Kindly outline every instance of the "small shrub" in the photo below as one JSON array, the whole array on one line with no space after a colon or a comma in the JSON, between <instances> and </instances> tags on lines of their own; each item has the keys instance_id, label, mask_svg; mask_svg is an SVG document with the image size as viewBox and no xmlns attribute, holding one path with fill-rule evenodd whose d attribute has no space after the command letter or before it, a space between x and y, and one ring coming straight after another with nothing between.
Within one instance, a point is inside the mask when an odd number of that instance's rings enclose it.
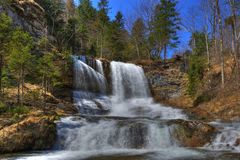
<instances>
[{"instance_id":1,"label":"small shrub","mask_svg":"<svg viewBox=\"0 0 240 160\"><path fill-rule=\"evenodd\" d=\"M2 102L0 102L0 114L7 112L8 109L6 105Z\"/></svg>"},{"instance_id":2,"label":"small shrub","mask_svg":"<svg viewBox=\"0 0 240 160\"><path fill-rule=\"evenodd\" d=\"M204 71L206 67L206 62L205 57L196 55L192 55L190 58L189 68L188 73L188 81L189 79L188 91L189 95L194 96L195 96L197 92L199 89L200 85L202 82L204 74Z\"/></svg>"},{"instance_id":3,"label":"small shrub","mask_svg":"<svg viewBox=\"0 0 240 160\"><path fill-rule=\"evenodd\" d=\"M193 104L195 107L201 104L202 103L211 101L214 97L212 94L208 93L204 93L202 94L196 98Z\"/></svg>"},{"instance_id":4,"label":"small shrub","mask_svg":"<svg viewBox=\"0 0 240 160\"><path fill-rule=\"evenodd\" d=\"M31 110L27 107L25 106L16 106L12 108L11 108L9 112L13 115L18 114L18 115L21 114L25 114L29 112Z\"/></svg>"},{"instance_id":5,"label":"small shrub","mask_svg":"<svg viewBox=\"0 0 240 160\"><path fill-rule=\"evenodd\" d=\"M33 90L29 91L24 95L25 99L26 99L30 101L37 101L41 99L41 94L39 90Z\"/></svg>"}]
</instances>

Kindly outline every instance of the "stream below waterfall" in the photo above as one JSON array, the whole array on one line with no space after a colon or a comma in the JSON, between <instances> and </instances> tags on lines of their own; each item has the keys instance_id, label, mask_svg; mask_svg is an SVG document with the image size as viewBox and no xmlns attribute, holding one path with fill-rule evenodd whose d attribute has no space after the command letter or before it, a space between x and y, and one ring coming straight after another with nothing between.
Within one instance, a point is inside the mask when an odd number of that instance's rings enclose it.
<instances>
[{"instance_id":1,"label":"stream below waterfall","mask_svg":"<svg viewBox=\"0 0 240 160\"><path fill-rule=\"evenodd\" d=\"M219 132L212 141L201 148L183 148L173 136L173 127L167 123L173 120L178 119L188 120L188 116L183 113L182 110L172 108L155 103L151 96L146 77L142 68L133 64L129 64L120 62L111 62L110 66L111 82L109 86L101 61L97 59L95 68L88 65L85 57L74 57L74 84L75 90L73 93L73 101L79 111L79 115L74 115L70 117L65 117L57 122L58 138L56 145L51 151L28 153L6 156L5 159L31 160L125 160L210 160L240 160L240 145L235 145L236 139L240 138L240 123L229 123L211 122L210 124L217 127ZM111 85L111 92L106 91Z\"/></svg>"}]
</instances>

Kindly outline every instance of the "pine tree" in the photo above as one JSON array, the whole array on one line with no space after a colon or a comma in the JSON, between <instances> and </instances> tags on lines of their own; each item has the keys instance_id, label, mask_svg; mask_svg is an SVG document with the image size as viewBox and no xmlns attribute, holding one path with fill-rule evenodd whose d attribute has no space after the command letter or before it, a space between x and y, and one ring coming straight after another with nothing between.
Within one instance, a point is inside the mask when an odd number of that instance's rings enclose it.
<instances>
[{"instance_id":1,"label":"pine tree","mask_svg":"<svg viewBox=\"0 0 240 160\"><path fill-rule=\"evenodd\" d=\"M13 32L12 38L9 47L10 54L8 57L8 64L11 71L16 78L18 82L18 102L19 104L19 101L22 106L23 104L24 86L26 73L28 69L32 67L31 64L33 61L31 60L35 57L32 55L31 55L30 51L32 48L32 40L31 36L27 33L19 29L17 29L17 30Z\"/></svg>"},{"instance_id":2,"label":"pine tree","mask_svg":"<svg viewBox=\"0 0 240 160\"><path fill-rule=\"evenodd\" d=\"M90 39L95 36L96 36L96 34L92 34L95 30L95 24L97 12L95 8L92 6L92 2L89 0L80 0L80 4L78 8L77 20L78 22L77 30L77 34L80 39L79 38L81 50L85 55L88 48L93 44L89 44Z\"/></svg>"},{"instance_id":3,"label":"pine tree","mask_svg":"<svg viewBox=\"0 0 240 160\"><path fill-rule=\"evenodd\" d=\"M67 0L66 3L66 10L67 20L68 20L74 17L75 11L75 7L74 0Z\"/></svg>"},{"instance_id":4,"label":"pine tree","mask_svg":"<svg viewBox=\"0 0 240 160\"><path fill-rule=\"evenodd\" d=\"M126 41L125 36L124 38L126 32L124 28L124 21L123 16L121 12L117 12L117 13L113 22L112 21L108 29L107 36L108 47L110 50L111 54L111 58L117 60L123 60L124 58L123 52L125 48L125 45Z\"/></svg>"},{"instance_id":5,"label":"pine tree","mask_svg":"<svg viewBox=\"0 0 240 160\"><path fill-rule=\"evenodd\" d=\"M145 40L145 35L146 37L145 32L146 28L144 23L142 19L143 18L138 18L133 25L131 32L132 40L133 38L134 45L136 49L138 58L139 59L141 58L141 54L142 50L141 49L144 44Z\"/></svg>"},{"instance_id":6,"label":"pine tree","mask_svg":"<svg viewBox=\"0 0 240 160\"><path fill-rule=\"evenodd\" d=\"M13 29L12 26L12 22L11 18L6 15L7 14L1 13L0 16L0 46L0 94L1 96L2 88L2 72L4 65L6 55L8 52L8 45L11 37L11 33Z\"/></svg>"},{"instance_id":7,"label":"pine tree","mask_svg":"<svg viewBox=\"0 0 240 160\"><path fill-rule=\"evenodd\" d=\"M159 56L160 58L160 54L163 49L164 51L164 61L166 61L167 57L167 47L171 47L175 48L179 42L178 41L177 31L180 29L180 23L179 14L176 10L177 1L173 0L161 0L159 4L156 6L154 16L154 20L152 23L152 28L153 32L151 34L156 50L158 50Z\"/></svg>"},{"instance_id":8,"label":"pine tree","mask_svg":"<svg viewBox=\"0 0 240 160\"><path fill-rule=\"evenodd\" d=\"M44 102L45 100L45 96L50 87L49 86L51 85L55 78L59 76L59 69L54 63L54 54L50 52L46 52L38 61L38 70L41 76L42 84L42 88L44 95Z\"/></svg>"},{"instance_id":9,"label":"pine tree","mask_svg":"<svg viewBox=\"0 0 240 160\"><path fill-rule=\"evenodd\" d=\"M98 12L98 24L100 36L100 55L101 59L103 56L103 52L106 35L106 31L109 24L109 19L110 21L108 14L108 13L110 9L108 5L109 5L109 1L107 0L100 0L100 2L98 4L99 11Z\"/></svg>"},{"instance_id":10,"label":"pine tree","mask_svg":"<svg viewBox=\"0 0 240 160\"><path fill-rule=\"evenodd\" d=\"M39 1L39 3L43 8L44 9L46 14L45 14L47 19L49 32L52 36L57 36L57 31L61 29L58 28L62 28L64 8L64 4L62 0L43 0Z\"/></svg>"}]
</instances>

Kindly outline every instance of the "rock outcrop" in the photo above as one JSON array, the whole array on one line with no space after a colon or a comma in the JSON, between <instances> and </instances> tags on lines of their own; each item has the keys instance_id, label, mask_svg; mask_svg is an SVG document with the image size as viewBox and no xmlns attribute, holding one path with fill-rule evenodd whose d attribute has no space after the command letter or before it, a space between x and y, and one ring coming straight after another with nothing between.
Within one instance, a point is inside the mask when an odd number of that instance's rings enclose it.
<instances>
[{"instance_id":1,"label":"rock outcrop","mask_svg":"<svg viewBox=\"0 0 240 160\"><path fill-rule=\"evenodd\" d=\"M140 61L135 64L137 64L143 67L147 78L149 82L150 87L153 96L156 101L167 105L179 107L184 108L192 107L192 99L187 94L187 90L188 80L187 75L186 73L182 71L182 66L183 62L179 60L172 60L172 62L163 63L159 61L152 61L148 60L150 61Z\"/></svg>"},{"instance_id":2,"label":"rock outcrop","mask_svg":"<svg viewBox=\"0 0 240 160\"><path fill-rule=\"evenodd\" d=\"M47 35L47 23L45 17L45 12L43 8L36 2L33 0L14 0L12 4L8 7L2 8L0 8L0 10L5 10L9 16L13 19L13 22L16 27L19 27L30 33L34 38L38 38L44 35Z\"/></svg>"},{"instance_id":3,"label":"rock outcrop","mask_svg":"<svg viewBox=\"0 0 240 160\"><path fill-rule=\"evenodd\" d=\"M49 117L40 117L30 116L19 122L3 128L0 131L0 153L7 153L24 151L33 150L39 150L48 149L50 148L54 145L56 137L56 128L55 124L51 118Z\"/></svg>"},{"instance_id":4,"label":"rock outcrop","mask_svg":"<svg viewBox=\"0 0 240 160\"><path fill-rule=\"evenodd\" d=\"M174 120L170 122L170 123L173 129L172 131L172 135L178 142L181 146L186 147L202 147L206 144L212 141L212 139L215 135L217 131L214 127L206 123L205 123L198 121L192 121L178 120Z\"/></svg>"}]
</instances>

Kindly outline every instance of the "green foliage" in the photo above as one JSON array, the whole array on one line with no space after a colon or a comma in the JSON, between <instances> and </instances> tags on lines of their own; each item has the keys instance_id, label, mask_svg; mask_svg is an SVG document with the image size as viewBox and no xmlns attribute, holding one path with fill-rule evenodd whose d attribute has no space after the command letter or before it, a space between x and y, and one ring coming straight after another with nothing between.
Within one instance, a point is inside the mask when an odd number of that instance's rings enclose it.
<instances>
[{"instance_id":1,"label":"green foliage","mask_svg":"<svg viewBox=\"0 0 240 160\"><path fill-rule=\"evenodd\" d=\"M46 14L44 15L46 16L49 28L48 28L51 35L57 36L57 32L59 31L59 28L62 28L63 21L62 16L64 12L64 8L65 8L64 4L62 0L41 0L39 1L38 1L45 11Z\"/></svg>"},{"instance_id":2,"label":"green foliage","mask_svg":"<svg viewBox=\"0 0 240 160\"><path fill-rule=\"evenodd\" d=\"M19 29L17 29L17 30L13 32L12 38L10 44L9 50L10 54L8 58L8 64L12 72L20 74L21 69L26 69L32 65L30 65L32 61L32 60L34 57L30 52L32 48L32 40L31 36L27 33Z\"/></svg>"},{"instance_id":3,"label":"green foliage","mask_svg":"<svg viewBox=\"0 0 240 160\"><path fill-rule=\"evenodd\" d=\"M150 40L153 45L155 48L160 53L164 47L165 49L165 53L164 58L166 58L166 50L167 46L175 48L179 42L178 39L177 32L180 28L180 21L179 14L176 9L177 1L175 0L162 0L159 2L161 3L156 6L154 14L154 18L152 22L152 31L150 34Z\"/></svg>"},{"instance_id":4,"label":"green foliage","mask_svg":"<svg viewBox=\"0 0 240 160\"><path fill-rule=\"evenodd\" d=\"M0 114L5 114L3 113L14 115L18 115L25 114L29 113L30 109L29 107L23 106L12 106L10 107L5 104L6 103L0 102Z\"/></svg>"},{"instance_id":5,"label":"green foliage","mask_svg":"<svg viewBox=\"0 0 240 160\"><path fill-rule=\"evenodd\" d=\"M146 27L142 18L138 18L134 23L131 31L131 38L136 50L138 58L146 56L144 53L146 51L144 51L146 47L147 43L146 45Z\"/></svg>"},{"instance_id":6,"label":"green foliage","mask_svg":"<svg viewBox=\"0 0 240 160\"><path fill-rule=\"evenodd\" d=\"M189 95L194 96L196 95L197 91L198 91L202 81L204 73L204 71L206 67L206 61L205 57L201 56L194 55L190 56L189 64L188 77L189 82L188 91Z\"/></svg>"},{"instance_id":7,"label":"green foliage","mask_svg":"<svg viewBox=\"0 0 240 160\"><path fill-rule=\"evenodd\" d=\"M124 60L124 57L123 52L125 48L126 43L126 40L124 36L124 31L125 33L124 27L124 23L123 16L121 12L118 12L116 16L114 21L109 25L107 33L107 39L108 47L112 55L111 58L115 59L116 60Z\"/></svg>"},{"instance_id":8,"label":"green foliage","mask_svg":"<svg viewBox=\"0 0 240 160\"><path fill-rule=\"evenodd\" d=\"M8 108L6 106L3 102L0 102L0 114L7 112Z\"/></svg>"},{"instance_id":9,"label":"green foliage","mask_svg":"<svg viewBox=\"0 0 240 160\"><path fill-rule=\"evenodd\" d=\"M193 33L190 41L190 45L193 51L193 54L200 56L202 56L206 54L206 46L205 33L200 32L197 32Z\"/></svg>"},{"instance_id":10,"label":"green foliage","mask_svg":"<svg viewBox=\"0 0 240 160\"><path fill-rule=\"evenodd\" d=\"M29 113L30 109L29 107L23 106L13 106L15 107L11 107L10 110L7 111L13 115L14 115L18 114L16 115L25 114Z\"/></svg>"},{"instance_id":11,"label":"green foliage","mask_svg":"<svg viewBox=\"0 0 240 160\"><path fill-rule=\"evenodd\" d=\"M208 92L204 92L204 93L197 97L194 101L193 105L196 106L197 106L202 103L211 101L214 97L213 94L212 94Z\"/></svg>"}]
</instances>

